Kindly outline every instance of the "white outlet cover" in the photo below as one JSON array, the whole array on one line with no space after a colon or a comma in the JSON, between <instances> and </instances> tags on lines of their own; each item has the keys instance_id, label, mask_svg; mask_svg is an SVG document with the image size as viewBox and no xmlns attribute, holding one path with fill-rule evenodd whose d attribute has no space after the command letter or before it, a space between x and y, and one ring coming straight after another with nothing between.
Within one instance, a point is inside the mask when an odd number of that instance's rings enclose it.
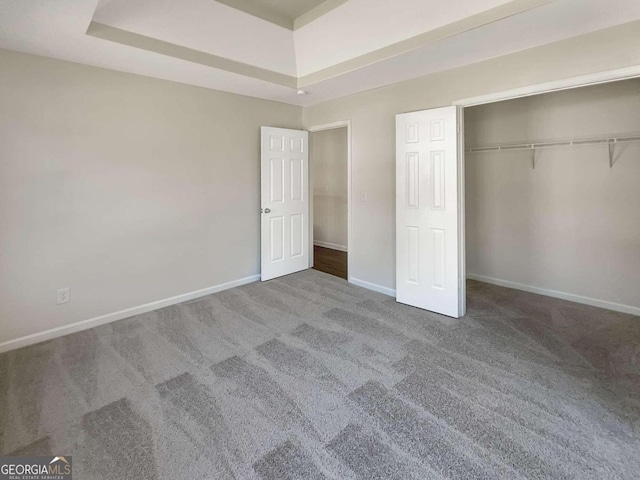
<instances>
[{"instance_id":1,"label":"white outlet cover","mask_svg":"<svg viewBox=\"0 0 640 480\"><path fill-rule=\"evenodd\" d=\"M69 287L68 287L57 290L57 303L58 305L66 303L68 303L70 299L70 291Z\"/></svg>"}]
</instances>

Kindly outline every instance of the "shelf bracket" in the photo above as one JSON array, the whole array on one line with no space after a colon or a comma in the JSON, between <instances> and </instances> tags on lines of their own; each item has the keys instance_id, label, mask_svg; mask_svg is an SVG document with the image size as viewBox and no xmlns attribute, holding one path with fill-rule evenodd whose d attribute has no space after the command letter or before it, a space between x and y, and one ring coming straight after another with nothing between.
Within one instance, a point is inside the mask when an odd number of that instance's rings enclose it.
<instances>
[{"instance_id":1,"label":"shelf bracket","mask_svg":"<svg viewBox=\"0 0 640 480\"><path fill-rule=\"evenodd\" d=\"M610 168L613 168L614 161L615 145L614 141L610 140L609 140L608 144L609 156L609 164Z\"/></svg>"},{"instance_id":2,"label":"shelf bracket","mask_svg":"<svg viewBox=\"0 0 640 480\"><path fill-rule=\"evenodd\" d=\"M532 169L534 169L535 171L536 165L536 149L534 148L532 148L531 163L532 161Z\"/></svg>"}]
</instances>

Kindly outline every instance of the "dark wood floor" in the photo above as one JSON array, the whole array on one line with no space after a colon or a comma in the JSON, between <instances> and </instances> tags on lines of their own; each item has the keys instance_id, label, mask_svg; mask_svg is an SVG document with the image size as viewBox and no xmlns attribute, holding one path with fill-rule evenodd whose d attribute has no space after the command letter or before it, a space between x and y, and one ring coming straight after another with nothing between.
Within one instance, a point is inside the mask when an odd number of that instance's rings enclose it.
<instances>
[{"instance_id":1,"label":"dark wood floor","mask_svg":"<svg viewBox=\"0 0 640 480\"><path fill-rule=\"evenodd\" d=\"M313 268L320 271L342 278L347 279L347 263L348 253L318 246L314 246L314 264Z\"/></svg>"}]
</instances>

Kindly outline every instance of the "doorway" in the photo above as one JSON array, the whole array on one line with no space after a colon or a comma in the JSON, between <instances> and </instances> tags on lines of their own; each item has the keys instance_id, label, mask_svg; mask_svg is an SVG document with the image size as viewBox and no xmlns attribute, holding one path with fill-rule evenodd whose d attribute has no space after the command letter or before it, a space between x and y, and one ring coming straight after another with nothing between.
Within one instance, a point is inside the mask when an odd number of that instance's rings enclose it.
<instances>
[{"instance_id":1,"label":"doorway","mask_svg":"<svg viewBox=\"0 0 640 480\"><path fill-rule=\"evenodd\" d=\"M349 242L349 128L348 122L341 122L336 124L321 126L309 129L310 159L310 203L311 211L310 236L312 245L311 268L348 280Z\"/></svg>"},{"instance_id":2,"label":"doorway","mask_svg":"<svg viewBox=\"0 0 640 480\"><path fill-rule=\"evenodd\" d=\"M640 79L626 79L487 103L465 108L466 179L466 257L468 279L637 315L640 299L637 289L639 261L635 251L627 247L630 238L638 238L640 227L635 207L640 199L637 187L640 169L637 159L640 152Z\"/></svg>"},{"instance_id":3,"label":"doorway","mask_svg":"<svg viewBox=\"0 0 640 480\"><path fill-rule=\"evenodd\" d=\"M546 288L530 285L519 279L506 281L491 275L466 274L465 223L465 183L465 142L464 111L470 107L561 91L625 80L622 71L532 86L457 101L451 106L400 114L396 115L396 297L401 302L454 317L464 316L466 307L466 279L475 277L487 282L627 313L638 314L637 290L627 295L634 303L628 304L619 302L623 288L615 289L616 299L596 298L580 293L558 291L556 287ZM631 196L621 193L630 191L628 180L637 178L637 171L625 174L615 166L621 163L620 156L634 144L640 143L640 130L626 131L629 127L620 125L611 133L598 133L601 126L589 136L582 132L575 132L567 140L557 139L555 133L546 141L530 140L469 147L466 151L473 155L495 153L515 154L529 150L524 163L537 172L541 170L540 150L546 150L544 156L549 158L553 149L561 147L602 147L597 168L604 169L607 174L600 172L592 183L575 182L551 192L563 200L579 189L602 187L619 177L628 183L623 187L610 189L600 198L589 194L583 201L594 211L601 211L605 202L615 196L624 197L614 214L600 216L598 226L619 218L637 218L628 209L632 202L623 202ZM429 228L428 224L418 225L427 215L419 215L424 208L431 212L439 209L438 200L446 190L455 191L455 178L458 182L457 205L457 235L449 235L441 228ZM452 279L456 280L457 288L452 285L447 291L456 292L459 302L458 313L448 313L434 305L434 295L409 291L415 287L445 285L433 279ZM514 208L527 192L514 185L508 185L517 195L515 202L503 199L505 188L500 184L487 190L501 201L500 206L508 210ZM437 148L433 142L444 142L447 137L453 138L456 126L451 130L452 121L445 121L444 114L457 108L457 147ZM602 116L597 105L595 111L578 117L584 123L597 118L605 121L611 118L622 119L618 107ZM620 235L617 239L619 245L608 247L610 255L618 261L624 251L621 247L629 236ZM476 257L480 265L499 254L510 254L503 248L495 248ZM440 259L440 264L433 263L425 268L416 268L425 252ZM544 215L551 195L542 195L546 203L519 218ZM440 162L450 166L457 156L457 171L452 175L444 174L436 168ZM422 248L423 238L422 230L433 238L439 236L441 242L432 248ZM448 268L445 253L452 250L458 253L458 269ZM513 114L504 116L505 125L488 134L504 133L512 127ZM537 262L528 269L518 269L518 275L535 273L544 264ZM554 225L563 228L579 221L565 216ZM600 277L590 275L596 279L603 278L602 272L618 272L611 262L600 270ZM554 119L555 123L543 122L545 127L566 126L566 119ZM572 212L573 206L565 202L564 209L554 212L561 216ZM543 179L533 181L531 188L548 188ZM552 280L565 280L566 273L564 269L560 274L545 276ZM507 168L496 168L496 179L502 181ZM560 261L575 259L577 252L571 249ZM590 236L598 239L608 233L608 228L600 228L599 232ZM569 162L556 162L555 168L567 168ZM602 282L588 286L591 290L602 289ZM573 280L573 284L585 283L585 275ZM584 266L595 263L582 260L579 265L584 271ZM638 284L627 279L623 280L624 286ZM444 155L450 159L443 163L437 158ZM502 219L500 212L493 212L492 217ZM634 101L622 101L626 109ZM552 263L549 256L544 260L555 266L561 262ZM413 297L400 299L408 291ZM480 201L473 207L482 207L485 203ZM451 202L444 201L439 204L451 206ZM557 237L545 238L546 242L557 239ZM443 134L448 124L450 134ZM625 231L630 231L629 225L624 224ZM530 256L520 255L526 262ZM583 177L587 172L577 170ZM585 222L580 222L579 227L585 226ZM637 102L638 96L630 97ZM515 108L519 115L522 109ZM534 124L540 120L532 118ZM579 240L584 243L584 236Z\"/></svg>"}]
</instances>

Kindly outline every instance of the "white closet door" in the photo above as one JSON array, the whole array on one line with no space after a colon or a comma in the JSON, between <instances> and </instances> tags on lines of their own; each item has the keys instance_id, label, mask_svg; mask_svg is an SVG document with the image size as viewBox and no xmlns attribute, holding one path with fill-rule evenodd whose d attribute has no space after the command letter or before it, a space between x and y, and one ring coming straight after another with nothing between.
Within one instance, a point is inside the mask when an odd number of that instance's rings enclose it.
<instances>
[{"instance_id":1,"label":"white closet door","mask_svg":"<svg viewBox=\"0 0 640 480\"><path fill-rule=\"evenodd\" d=\"M461 162L459 158L458 113L456 106L396 115L396 301L457 318L464 315L465 303L462 253L463 249L461 221Z\"/></svg>"},{"instance_id":2,"label":"white closet door","mask_svg":"<svg viewBox=\"0 0 640 480\"><path fill-rule=\"evenodd\" d=\"M270 127L262 127L261 133L261 280L264 281L309 268L309 175L308 132Z\"/></svg>"}]
</instances>

